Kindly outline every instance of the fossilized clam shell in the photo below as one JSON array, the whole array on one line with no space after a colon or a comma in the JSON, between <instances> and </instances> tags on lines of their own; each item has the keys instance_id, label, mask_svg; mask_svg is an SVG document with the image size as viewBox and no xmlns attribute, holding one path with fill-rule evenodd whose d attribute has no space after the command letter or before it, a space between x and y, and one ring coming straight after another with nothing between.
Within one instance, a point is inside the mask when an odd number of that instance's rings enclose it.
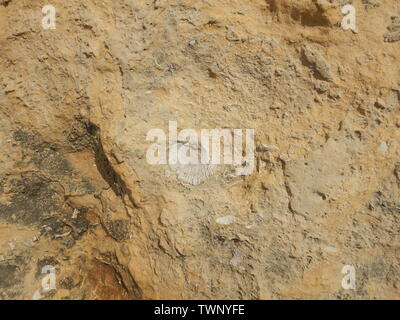
<instances>
[{"instance_id":1,"label":"fossilized clam shell","mask_svg":"<svg viewBox=\"0 0 400 320\"><path fill-rule=\"evenodd\" d=\"M198 164L185 164L179 163L179 159L177 164L170 165L171 170L175 172L178 179L186 183L193 185L198 185L206 180L214 173L215 169L215 165L211 164L211 159L209 163L201 163L200 159L202 153L209 153L199 144L198 146L187 143L178 142L177 145L178 152L188 152L191 150L189 149L196 150L197 148L199 157ZM180 148L184 148L183 150Z\"/></svg>"}]
</instances>

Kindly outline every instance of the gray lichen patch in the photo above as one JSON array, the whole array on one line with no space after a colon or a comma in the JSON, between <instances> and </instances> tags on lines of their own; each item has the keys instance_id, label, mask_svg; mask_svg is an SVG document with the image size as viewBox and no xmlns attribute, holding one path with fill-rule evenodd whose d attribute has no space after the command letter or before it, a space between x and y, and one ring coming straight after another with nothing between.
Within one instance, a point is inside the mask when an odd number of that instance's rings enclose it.
<instances>
[{"instance_id":1,"label":"gray lichen patch","mask_svg":"<svg viewBox=\"0 0 400 320\"><path fill-rule=\"evenodd\" d=\"M14 135L14 140L19 143L21 147L26 149L33 150L39 150L44 148L45 144L45 143L38 138L38 136L30 133L21 129L19 129L14 132L13 137Z\"/></svg>"},{"instance_id":2,"label":"gray lichen patch","mask_svg":"<svg viewBox=\"0 0 400 320\"><path fill-rule=\"evenodd\" d=\"M0 264L0 288L4 289L9 288L19 283L19 280L18 275L19 271L18 266L11 264Z\"/></svg>"},{"instance_id":3,"label":"gray lichen patch","mask_svg":"<svg viewBox=\"0 0 400 320\"><path fill-rule=\"evenodd\" d=\"M108 234L113 238L118 241L123 241L129 239L131 234L130 233L130 224L129 220L119 219L115 220L105 221L104 226Z\"/></svg>"},{"instance_id":4,"label":"gray lichen patch","mask_svg":"<svg viewBox=\"0 0 400 320\"><path fill-rule=\"evenodd\" d=\"M13 256L9 256L5 261L0 261L0 299L14 299L19 296L20 296L23 291L24 278L29 270L29 252L24 251L20 251L17 255Z\"/></svg>"},{"instance_id":5,"label":"gray lichen patch","mask_svg":"<svg viewBox=\"0 0 400 320\"><path fill-rule=\"evenodd\" d=\"M72 169L66 158L62 154L55 150L50 148L41 150L33 155L32 160L36 164L38 168L50 174L55 175L67 175L71 173Z\"/></svg>"},{"instance_id":6,"label":"gray lichen patch","mask_svg":"<svg viewBox=\"0 0 400 320\"><path fill-rule=\"evenodd\" d=\"M24 176L12 179L7 182L3 182L2 191L6 189L9 196L9 201L0 201L0 219L4 220L9 223L38 227L42 235L48 236L55 240L69 241L74 244L88 229L90 224L86 218L87 208L80 208L78 215L74 218L66 211L63 205L64 200L62 190L57 184L53 183L38 175L35 174L31 176Z\"/></svg>"},{"instance_id":7,"label":"gray lichen patch","mask_svg":"<svg viewBox=\"0 0 400 320\"><path fill-rule=\"evenodd\" d=\"M9 192L11 195L11 200L7 203L0 203L0 218L5 220L10 223L17 223L25 225L31 225L40 224L46 216L52 212L59 210L61 201L60 196L57 192L55 186L45 179L35 174L34 175L10 180Z\"/></svg>"},{"instance_id":8,"label":"gray lichen patch","mask_svg":"<svg viewBox=\"0 0 400 320\"><path fill-rule=\"evenodd\" d=\"M58 149L57 145L52 144L42 140L39 136L33 133L22 130L18 130L14 132L14 139L24 151L24 153L30 155L32 161L36 166L39 169L47 173L48 174L61 176L65 175L69 175L72 173L72 169L68 161L61 152L56 149Z\"/></svg>"},{"instance_id":9,"label":"gray lichen patch","mask_svg":"<svg viewBox=\"0 0 400 320\"><path fill-rule=\"evenodd\" d=\"M91 132L90 124L85 121L80 115L75 116L76 121L72 124L71 129L64 131L67 140L71 146L75 151L80 151L86 149L91 149L95 142L94 136Z\"/></svg>"}]
</instances>

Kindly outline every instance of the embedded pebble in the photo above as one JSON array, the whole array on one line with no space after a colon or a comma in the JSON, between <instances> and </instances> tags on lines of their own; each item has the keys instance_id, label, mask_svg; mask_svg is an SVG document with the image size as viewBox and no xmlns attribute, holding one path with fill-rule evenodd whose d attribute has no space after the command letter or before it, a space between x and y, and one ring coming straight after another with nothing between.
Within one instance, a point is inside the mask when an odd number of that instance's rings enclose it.
<instances>
[{"instance_id":1,"label":"embedded pebble","mask_svg":"<svg viewBox=\"0 0 400 320\"><path fill-rule=\"evenodd\" d=\"M378 151L383 152L387 152L389 147L388 146L386 142L382 142L378 148Z\"/></svg>"},{"instance_id":2,"label":"embedded pebble","mask_svg":"<svg viewBox=\"0 0 400 320\"><path fill-rule=\"evenodd\" d=\"M261 152L272 151L277 151L280 149L276 146L268 145L261 144L257 146L257 151Z\"/></svg>"},{"instance_id":3,"label":"embedded pebble","mask_svg":"<svg viewBox=\"0 0 400 320\"><path fill-rule=\"evenodd\" d=\"M236 217L231 215L228 215L228 216L217 218L216 221L218 224L224 225L228 225L236 221Z\"/></svg>"},{"instance_id":4,"label":"embedded pebble","mask_svg":"<svg viewBox=\"0 0 400 320\"><path fill-rule=\"evenodd\" d=\"M324 249L324 251L329 253L333 253L337 252L337 249L335 247L331 246L326 246Z\"/></svg>"}]
</instances>

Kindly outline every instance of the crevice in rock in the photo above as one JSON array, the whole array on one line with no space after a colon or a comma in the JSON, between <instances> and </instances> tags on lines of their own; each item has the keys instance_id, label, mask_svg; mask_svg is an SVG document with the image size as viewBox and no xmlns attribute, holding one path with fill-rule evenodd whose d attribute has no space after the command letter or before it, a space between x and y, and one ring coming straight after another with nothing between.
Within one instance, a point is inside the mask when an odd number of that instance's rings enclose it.
<instances>
[{"instance_id":1,"label":"crevice in rock","mask_svg":"<svg viewBox=\"0 0 400 320\"><path fill-rule=\"evenodd\" d=\"M287 180L286 168L286 164L284 160L280 159L281 164L282 168L282 172L284 180L284 185L288 198L288 210L294 215L300 215L304 217L305 217L305 215L298 212L293 208L292 204L291 199L293 196L293 194L288 181Z\"/></svg>"},{"instance_id":2,"label":"crevice in rock","mask_svg":"<svg viewBox=\"0 0 400 320\"><path fill-rule=\"evenodd\" d=\"M93 140L92 147L95 157L95 162L97 169L103 178L118 197L123 198L126 193L127 195L127 188L124 182L117 173L112 166L104 150L101 140L100 134L100 130L97 126L92 123L88 122L87 127L88 133L92 136Z\"/></svg>"},{"instance_id":3,"label":"crevice in rock","mask_svg":"<svg viewBox=\"0 0 400 320\"><path fill-rule=\"evenodd\" d=\"M127 293L129 298L136 300L142 299L142 294L139 287L129 271L120 263L115 255L111 253L106 253L100 258L94 258L99 262L112 268L115 275L119 282Z\"/></svg>"},{"instance_id":4,"label":"crevice in rock","mask_svg":"<svg viewBox=\"0 0 400 320\"><path fill-rule=\"evenodd\" d=\"M4 7L8 7L8 6L11 2L13 0L4 0L0 2L0 5Z\"/></svg>"}]
</instances>

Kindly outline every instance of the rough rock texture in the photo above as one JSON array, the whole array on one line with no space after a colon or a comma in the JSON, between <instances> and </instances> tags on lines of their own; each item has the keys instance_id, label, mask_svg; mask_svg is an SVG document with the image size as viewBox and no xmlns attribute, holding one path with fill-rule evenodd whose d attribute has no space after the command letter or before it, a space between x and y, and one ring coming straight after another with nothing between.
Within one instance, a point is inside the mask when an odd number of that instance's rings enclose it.
<instances>
[{"instance_id":1,"label":"rough rock texture","mask_svg":"<svg viewBox=\"0 0 400 320\"><path fill-rule=\"evenodd\" d=\"M397 1L245 0L156 0L50 1L57 9L57 29L42 30L42 8L48 1L2 0L0 4L0 283L0 299L31 299L41 287L43 265L54 265L56 272L56 289L41 294L47 299L227 299L400 299L400 111L400 44L399 27L400 5ZM232 166L218 166L206 180L196 186L183 182L168 165L151 166L146 160L148 130L159 127L167 132L169 121L177 121L180 129L255 128L257 168L250 176L234 176ZM352 3L356 7L358 32L341 30L341 5ZM354 265L356 272L356 290L346 290L341 287L343 265Z\"/></svg>"}]
</instances>

